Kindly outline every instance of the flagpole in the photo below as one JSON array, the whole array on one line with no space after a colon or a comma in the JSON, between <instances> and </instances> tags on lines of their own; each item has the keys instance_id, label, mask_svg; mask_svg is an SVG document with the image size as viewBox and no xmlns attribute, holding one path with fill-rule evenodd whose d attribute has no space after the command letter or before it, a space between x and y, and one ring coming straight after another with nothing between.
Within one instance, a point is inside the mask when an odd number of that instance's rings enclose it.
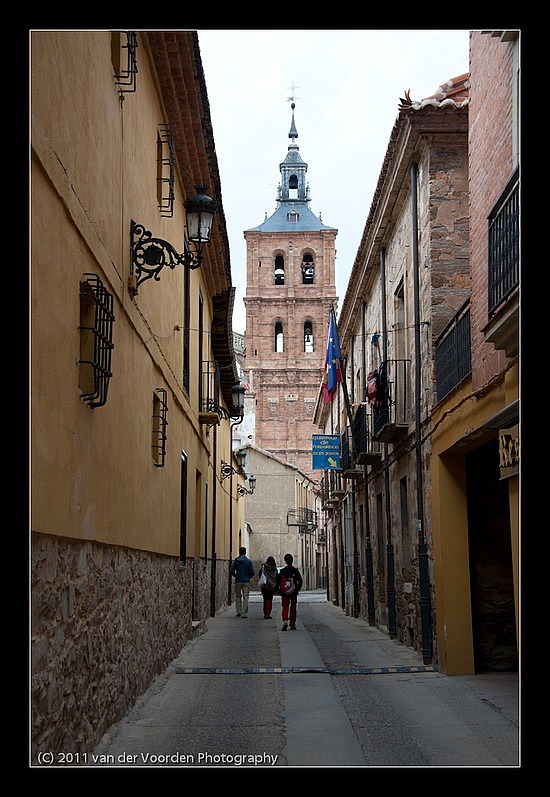
<instances>
[{"instance_id":1,"label":"flagpole","mask_svg":"<svg viewBox=\"0 0 550 797\"><path fill-rule=\"evenodd\" d=\"M351 489L352 511L353 541L353 608L354 616L358 617L360 613L359 604L359 566L357 537L355 495L355 486ZM351 434L352 448L352 455L351 459L354 464L357 449L351 406L347 386L345 363L343 356L341 358L341 382L344 396L344 400ZM333 305L331 305L331 312L333 316L334 324L337 334L338 332L336 318Z\"/></svg>"},{"instance_id":2,"label":"flagpole","mask_svg":"<svg viewBox=\"0 0 550 797\"><path fill-rule=\"evenodd\" d=\"M354 455L357 450L354 430L352 413L347 386L345 367L342 368L342 379L341 383L343 391L346 410L350 428ZM331 304L330 311L334 320L334 324L337 330L337 323L333 304ZM343 366L345 365L344 357L342 357Z\"/></svg>"}]
</instances>

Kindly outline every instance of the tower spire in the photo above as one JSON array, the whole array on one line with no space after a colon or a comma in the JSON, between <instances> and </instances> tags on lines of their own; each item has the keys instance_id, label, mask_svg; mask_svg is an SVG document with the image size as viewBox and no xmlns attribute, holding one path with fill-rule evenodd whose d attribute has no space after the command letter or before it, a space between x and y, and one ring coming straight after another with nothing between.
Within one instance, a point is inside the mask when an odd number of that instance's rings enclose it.
<instances>
[{"instance_id":1,"label":"tower spire","mask_svg":"<svg viewBox=\"0 0 550 797\"><path fill-rule=\"evenodd\" d=\"M288 135L292 142L291 147L296 147L295 139L299 138L298 137L298 133L295 124L294 113L295 103L293 102L291 106L292 110L292 116L291 127Z\"/></svg>"},{"instance_id":2,"label":"tower spire","mask_svg":"<svg viewBox=\"0 0 550 797\"><path fill-rule=\"evenodd\" d=\"M291 102L292 116L291 123L291 127L288 135L292 142L290 146L298 148L295 141L298 137L298 133L295 124L294 114L294 110L296 106L295 101L295 89L299 88L293 84L289 88L292 92L291 96L286 99Z\"/></svg>"}]
</instances>

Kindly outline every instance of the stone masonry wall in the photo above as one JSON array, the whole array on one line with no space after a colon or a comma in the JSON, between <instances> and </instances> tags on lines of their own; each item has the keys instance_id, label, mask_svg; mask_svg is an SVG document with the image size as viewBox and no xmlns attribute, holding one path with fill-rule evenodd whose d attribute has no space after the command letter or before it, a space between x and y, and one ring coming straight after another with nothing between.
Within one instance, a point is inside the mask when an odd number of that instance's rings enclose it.
<instances>
[{"instance_id":1,"label":"stone masonry wall","mask_svg":"<svg viewBox=\"0 0 550 797\"><path fill-rule=\"evenodd\" d=\"M175 658L192 635L192 567L181 568L177 559L142 551L34 534L32 548L31 593L32 610L31 759L34 764L39 752L90 752L109 726L123 717L156 676Z\"/></svg>"}]
</instances>

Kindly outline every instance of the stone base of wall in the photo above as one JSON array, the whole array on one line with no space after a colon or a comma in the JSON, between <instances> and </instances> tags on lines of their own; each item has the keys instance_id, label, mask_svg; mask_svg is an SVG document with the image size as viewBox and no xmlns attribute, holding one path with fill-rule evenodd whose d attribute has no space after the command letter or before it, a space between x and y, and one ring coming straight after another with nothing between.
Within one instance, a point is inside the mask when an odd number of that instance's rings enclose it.
<instances>
[{"instance_id":1,"label":"stone base of wall","mask_svg":"<svg viewBox=\"0 0 550 797\"><path fill-rule=\"evenodd\" d=\"M120 547L33 534L31 582L31 764L40 751L75 753L92 750L110 726L122 718L151 683L181 651L184 645L203 628L214 599L216 611L227 602L227 562L217 562L217 585L212 597L210 561L194 560L182 567L177 558Z\"/></svg>"}]
</instances>

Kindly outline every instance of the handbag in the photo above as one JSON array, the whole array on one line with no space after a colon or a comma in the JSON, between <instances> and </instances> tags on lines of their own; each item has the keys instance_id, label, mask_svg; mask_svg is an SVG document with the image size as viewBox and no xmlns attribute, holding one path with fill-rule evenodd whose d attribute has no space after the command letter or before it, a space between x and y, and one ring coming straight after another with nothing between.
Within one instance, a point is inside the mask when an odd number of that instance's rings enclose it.
<instances>
[{"instance_id":1,"label":"handbag","mask_svg":"<svg viewBox=\"0 0 550 797\"><path fill-rule=\"evenodd\" d=\"M266 585L267 581L266 575L265 574L262 569L262 572L260 576L258 584L260 588L265 585Z\"/></svg>"}]
</instances>

